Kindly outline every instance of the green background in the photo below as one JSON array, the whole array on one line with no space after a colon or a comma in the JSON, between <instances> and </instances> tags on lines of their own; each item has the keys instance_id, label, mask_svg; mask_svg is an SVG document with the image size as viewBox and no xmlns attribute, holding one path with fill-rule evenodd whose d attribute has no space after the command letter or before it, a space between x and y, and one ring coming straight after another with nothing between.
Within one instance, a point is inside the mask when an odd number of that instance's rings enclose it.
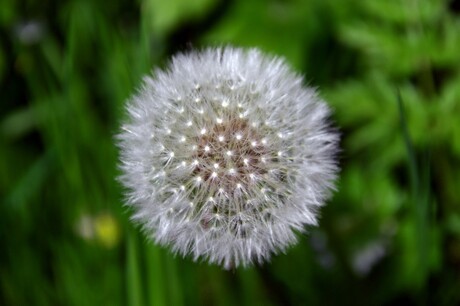
<instances>
[{"instance_id":1,"label":"green background","mask_svg":"<svg viewBox=\"0 0 460 306\"><path fill-rule=\"evenodd\" d=\"M116 1L90 0L1 0L0 8L0 305L434 305L460 305L460 1L436 0L233 0L120 0ZM153 244L129 220L130 211L123 205L123 191L117 180L117 153L114 138L124 117L123 104L140 84L142 77L156 67L164 67L171 55L181 51L225 44L259 48L268 53L283 56L298 71L304 74L309 85L318 87L321 95L334 109L333 119L342 133L338 190L321 212L320 226L299 237L299 243L262 266L231 271L173 256L170 252Z\"/></svg>"}]
</instances>

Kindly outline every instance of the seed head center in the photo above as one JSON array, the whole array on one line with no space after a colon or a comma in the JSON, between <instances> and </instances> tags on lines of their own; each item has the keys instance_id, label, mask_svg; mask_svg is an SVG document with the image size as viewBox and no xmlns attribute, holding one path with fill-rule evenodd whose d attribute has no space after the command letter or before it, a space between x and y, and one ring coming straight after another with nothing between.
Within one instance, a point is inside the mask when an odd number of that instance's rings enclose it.
<instances>
[{"instance_id":1,"label":"seed head center","mask_svg":"<svg viewBox=\"0 0 460 306\"><path fill-rule=\"evenodd\" d=\"M201 161L199 165L194 169L194 175L202 178L208 187L215 187L211 189L222 189L231 195L242 190L247 190L262 175L267 172L266 166L264 162L268 153L267 144L262 141L263 138L255 128L251 127L248 121L244 119L236 118L217 124L213 124L206 134L200 134L197 138L197 149L194 158Z\"/></svg>"}]
</instances>

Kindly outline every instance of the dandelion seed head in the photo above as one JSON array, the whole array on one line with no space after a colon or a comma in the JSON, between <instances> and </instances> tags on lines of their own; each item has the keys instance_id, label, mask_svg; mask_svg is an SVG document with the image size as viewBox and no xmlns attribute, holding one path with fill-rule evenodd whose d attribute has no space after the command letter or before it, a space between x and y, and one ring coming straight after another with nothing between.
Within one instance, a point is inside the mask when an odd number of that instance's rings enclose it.
<instances>
[{"instance_id":1,"label":"dandelion seed head","mask_svg":"<svg viewBox=\"0 0 460 306\"><path fill-rule=\"evenodd\" d=\"M202 258L226 268L249 265L255 262L263 262L296 242L296 232L317 223L317 212L331 194L338 168L335 159L338 137L328 124L329 108L311 88L302 86L302 78L291 70L282 59L266 56L256 49L247 50L227 47L209 49L175 56L165 71L159 70L147 77L141 90L127 102L128 117L119 135L121 181L127 189L127 204L133 208L133 219L140 223L158 244L170 246L173 252L191 256L195 259Z\"/></svg>"}]
</instances>

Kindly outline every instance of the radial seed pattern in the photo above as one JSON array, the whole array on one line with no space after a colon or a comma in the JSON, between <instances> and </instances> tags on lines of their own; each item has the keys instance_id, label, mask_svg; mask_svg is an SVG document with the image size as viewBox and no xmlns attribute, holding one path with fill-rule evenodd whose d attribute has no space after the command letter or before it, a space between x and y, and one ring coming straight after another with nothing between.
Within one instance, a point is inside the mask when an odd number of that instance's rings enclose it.
<instances>
[{"instance_id":1,"label":"radial seed pattern","mask_svg":"<svg viewBox=\"0 0 460 306\"><path fill-rule=\"evenodd\" d=\"M302 231L306 225L316 225L316 210L330 194L337 169L334 159L338 137L329 127L326 121L329 114L328 108L316 95L313 89L302 86L302 78L291 72L285 63L280 59L263 56L257 49L247 50L229 48L219 48L175 56L167 71L158 71L151 77L146 77L143 88L129 102L127 107L129 118L119 135L123 176L119 178L128 189L128 204L134 207L134 219L139 221L158 243L171 246L174 251L184 255L191 254L197 259L203 257L227 268L250 264L255 260L261 262L296 241L295 231Z\"/></svg>"}]
</instances>

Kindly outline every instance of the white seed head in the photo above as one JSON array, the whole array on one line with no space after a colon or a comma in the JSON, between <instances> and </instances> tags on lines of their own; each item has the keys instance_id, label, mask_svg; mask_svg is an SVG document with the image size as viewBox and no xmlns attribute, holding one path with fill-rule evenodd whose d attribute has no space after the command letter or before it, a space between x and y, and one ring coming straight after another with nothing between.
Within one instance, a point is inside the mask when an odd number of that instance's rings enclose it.
<instances>
[{"instance_id":1,"label":"white seed head","mask_svg":"<svg viewBox=\"0 0 460 306\"><path fill-rule=\"evenodd\" d=\"M174 252L184 255L192 255L195 260L203 258L228 268L250 265L254 262L262 262L296 242L296 232L304 230L306 226L317 225L317 211L330 196L338 169L335 159L339 136L330 127L328 120L330 110L311 88L302 86L303 79L291 70L282 59L266 56L256 49L247 50L228 47L208 49L175 56L165 71L159 70L147 77L141 90L126 103L128 117L118 137L122 174L119 179L127 189L127 204L133 208L133 219L140 223L158 244L170 246Z\"/></svg>"}]
</instances>

